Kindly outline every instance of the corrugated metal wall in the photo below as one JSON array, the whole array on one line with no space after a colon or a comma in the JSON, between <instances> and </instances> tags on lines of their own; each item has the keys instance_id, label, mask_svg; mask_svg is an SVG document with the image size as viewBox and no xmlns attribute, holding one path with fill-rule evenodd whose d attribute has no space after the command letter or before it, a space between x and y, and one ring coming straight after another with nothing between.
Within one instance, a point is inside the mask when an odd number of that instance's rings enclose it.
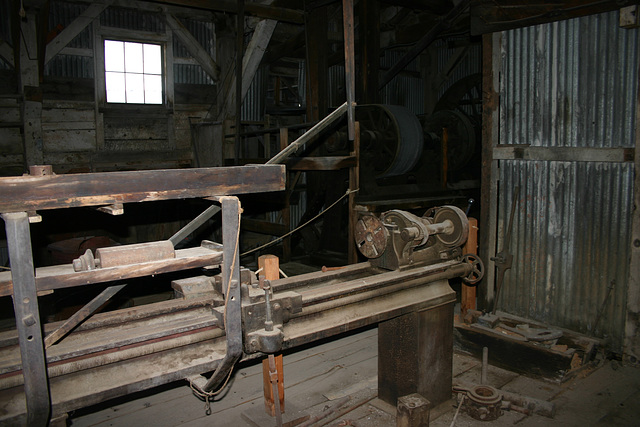
<instances>
[{"instance_id":1,"label":"corrugated metal wall","mask_svg":"<svg viewBox=\"0 0 640 427\"><path fill-rule=\"evenodd\" d=\"M513 268L507 272L499 307L508 312L607 339L612 348L620 350L623 345L630 252L631 217L633 210L633 163L502 160L500 164L499 181L498 250L502 246L516 186L520 188L510 248L514 256ZM525 144L542 147L580 147L599 148L634 147L635 102L638 91L638 55L640 31L618 28L618 12L604 14L502 32L499 144ZM594 324L600 309L605 306L597 329ZM613 282L613 289L607 299L608 288Z\"/></svg>"}]
</instances>

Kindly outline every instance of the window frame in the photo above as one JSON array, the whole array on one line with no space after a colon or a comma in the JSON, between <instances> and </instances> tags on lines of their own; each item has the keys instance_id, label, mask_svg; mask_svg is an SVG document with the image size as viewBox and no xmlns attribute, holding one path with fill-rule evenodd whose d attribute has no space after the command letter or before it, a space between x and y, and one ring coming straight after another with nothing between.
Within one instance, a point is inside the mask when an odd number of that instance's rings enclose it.
<instances>
[{"instance_id":1,"label":"window frame","mask_svg":"<svg viewBox=\"0 0 640 427\"><path fill-rule=\"evenodd\" d=\"M133 30L126 30L118 28L96 25L94 36L95 89L97 108L101 110L129 110L155 112L165 111L172 112L174 101L173 68L173 42L170 30L165 33L157 33ZM109 40L147 44L156 44L161 46L162 77L163 102L159 104L123 103L106 102L106 86L105 75L106 71L104 53L104 40Z\"/></svg>"}]
</instances>

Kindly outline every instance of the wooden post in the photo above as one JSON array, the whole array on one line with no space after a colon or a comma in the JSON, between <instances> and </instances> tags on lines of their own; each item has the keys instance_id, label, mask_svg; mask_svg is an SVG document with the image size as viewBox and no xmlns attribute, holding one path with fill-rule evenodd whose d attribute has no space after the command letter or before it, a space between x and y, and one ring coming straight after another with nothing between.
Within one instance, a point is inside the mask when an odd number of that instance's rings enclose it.
<instances>
[{"instance_id":1,"label":"wooden post","mask_svg":"<svg viewBox=\"0 0 640 427\"><path fill-rule=\"evenodd\" d=\"M464 319L468 310L476 310L476 286L467 286L463 282L461 292L461 319ZM469 218L469 234L468 239L463 249L463 254L477 254L478 238L478 221L474 218Z\"/></svg>"},{"instance_id":2,"label":"wooden post","mask_svg":"<svg viewBox=\"0 0 640 427\"><path fill-rule=\"evenodd\" d=\"M265 409L266 413L272 416L276 416L275 407L275 403L269 373L269 368L268 357L262 360L263 374L263 385ZM265 276L266 280L277 280L279 277L279 258L273 255L263 255L258 258L258 264L262 271L260 274ZM281 412L285 413L284 397L283 356L280 354L275 356L276 367L278 378L278 390Z\"/></svg>"},{"instance_id":3,"label":"wooden post","mask_svg":"<svg viewBox=\"0 0 640 427\"><path fill-rule=\"evenodd\" d=\"M348 198L349 206L348 242L348 260L351 265L358 261L358 256L356 247L354 241L354 229L358 218L355 206L355 199L356 193L351 193ZM355 122L355 136L353 144L354 146L350 156L356 157L356 165L350 168L349 173L349 190L352 191L359 189L359 156L360 134L360 122Z\"/></svg>"},{"instance_id":4,"label":"wooden post","mask_svg":"<svg viewBox=\"0 0 640 427\"><path fill-rule=\"evenodd\" d=\"M290 220L291 216L290 211L290 198L293 188L285 192L285 205L282 211L282 221L287 231L291 229ZM283 249L282 259L286 262L290 261L291 255L291 238L287 237L282 241ZM289 144L289 137L288 128L284 127L280 129L280 150L285 149ZM276 269L276 280L278 277L278 272ZM287 173L287 180L291 179Z\"/></svg>"}]
</instances>

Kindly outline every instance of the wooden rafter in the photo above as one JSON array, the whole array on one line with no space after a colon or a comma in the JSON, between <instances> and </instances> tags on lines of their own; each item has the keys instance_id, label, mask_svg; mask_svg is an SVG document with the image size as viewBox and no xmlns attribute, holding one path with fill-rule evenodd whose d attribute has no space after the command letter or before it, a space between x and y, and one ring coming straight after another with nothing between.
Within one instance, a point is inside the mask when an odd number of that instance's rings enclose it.
<instances>
[{"instance_id":1,"label":"wooden rafter","mask_svg":"<svg viewBox=\"0 0 640 427\"><path fill-rule=\"evenodd\" d=\"M214 81L218 81L220 72L220 68L209 54L181 22L176 17L171 14L166 14L165 17L167 23L175 35L185 47L192 56L197 60L199 64L211 77Z\"/></svg>"},{"instance_id":2,"label":"wooden rafter","mask_svg":"<svg viewBox=\"0 0 640 427\"><path fill-rule=\"evenodd\" d=\"M106 2L93 3L79 16L57 36L52 41L47 44L44 63L47 64L68 44L108 7L113 1L104 1Z\"/></svg>"}]
</instances>

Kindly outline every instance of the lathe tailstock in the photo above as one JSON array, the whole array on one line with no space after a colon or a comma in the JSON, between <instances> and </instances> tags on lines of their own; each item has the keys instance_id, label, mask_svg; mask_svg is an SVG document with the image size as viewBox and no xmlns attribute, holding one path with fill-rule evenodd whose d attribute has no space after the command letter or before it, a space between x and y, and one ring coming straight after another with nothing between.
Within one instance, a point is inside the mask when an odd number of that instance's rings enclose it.
<instances>
[{"instance_id":1,"label":"lathe tailstock","mask_svg":"<svg viewBox=\"0 0 640 427\"><path fill-rule=\"evenodd\" d=\"M453 292L447 281L460 276L473 283L482 278L482 261L460 253L468 231L467 217L454 207L433 208L423 218L396 209L377 216L363 215L357 225L356 244L369 261L340 269L269 281L240 266L238 242L242 208L234 194L284 190L284 166L275 165L226 168L131 172L100 174L31 176L0 179L0 212L6 224L12 271L0 273L0 296L13 297L17 329L0 333L0 424L42 425L73 410L169 382L187 379L196 391L207 394L224 384L234 364L365 326L379 324L379 397L394 405L398 397L417 392L436 405L451 396ZM186 198L206 198L215 204L169 240L121 247L81 256L72 264L33 269L29 223L37 210ZM176 295L172 300L92 315L95 310L133 278L187 270L194 274L171 283ZM37 296L60 289L85 286L105 282L108 287L66 321L41 325ZM197 247L173 250L169 247L216 212L222 208L222 244L204 241ZM213 371L208 379L200 374Z\"/></svg>"}]
</instances>

